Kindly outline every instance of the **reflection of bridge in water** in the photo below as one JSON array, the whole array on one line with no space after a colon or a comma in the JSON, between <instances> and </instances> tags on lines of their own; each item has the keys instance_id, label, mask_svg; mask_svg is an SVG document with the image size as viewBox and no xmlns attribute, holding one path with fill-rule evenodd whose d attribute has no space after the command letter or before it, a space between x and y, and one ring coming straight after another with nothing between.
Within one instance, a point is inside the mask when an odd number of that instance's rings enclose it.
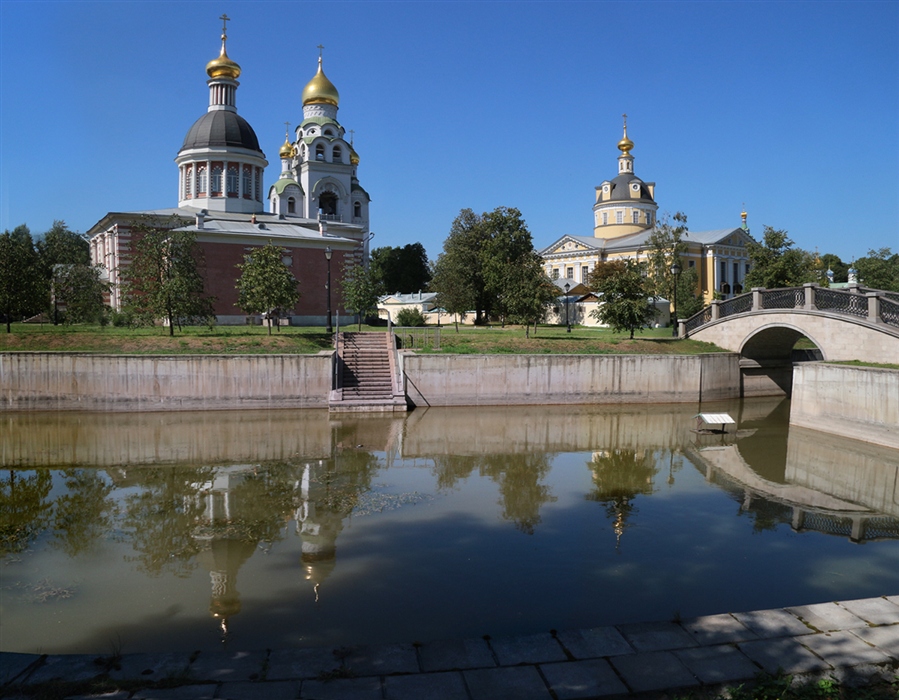
<instances>
[{"instance_id":1,"label":"reflection of bridge in water","mask_svg":"<svg viewBox=\"0 0 899 700\"><path fill-rule=\"evenodd\" d=\"M855 542L899 538L899 465L896 460L896 451L866 443L854 443L850 452L845 441L820 432L793 427L774 434L769 431L752 431L750 421L743 424L746 436L734 444L711 447L698 446L689 452L690 458L704 473L708 481L722 487L741 503L741 511L753 514L757 522L789 524L796 531L814 531L846 537ZM763 457L773 451L784 454L783 468L771 469ZM759 443L766 443L763 452Z\"/></svg>"}]
</instances>

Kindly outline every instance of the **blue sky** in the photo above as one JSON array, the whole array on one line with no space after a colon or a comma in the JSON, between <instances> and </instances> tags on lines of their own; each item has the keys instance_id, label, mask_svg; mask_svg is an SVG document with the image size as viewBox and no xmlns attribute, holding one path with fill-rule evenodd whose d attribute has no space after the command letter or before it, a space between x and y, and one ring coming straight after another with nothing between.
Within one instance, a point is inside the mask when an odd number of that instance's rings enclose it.
<instances>
[{"instance_id":1,"label":"blue sky","mask_svg":"<svg viewBox=\"0 0 899 700\"><path fill-rule=\"evenodd\" d=\"M56 2L0 0L0 230L25 223L38 234L59 218L83 232L107 212L177 206L177 171L173 160L189 127L207 108L205 64L219 53L220 14L230 15L228 53L242 68L236 107L254 128L270 163L265 184L276 181L285 121L301 121L301 91L316 69L319 42L324 44L325 71L341 93L339 121L355 133L360 182L370 194L374 247L421 241L434 259L459 209L484 211L503 206L520 208L539 249L565 234L591 235L595 186L616 175L622 113L627 113L637 176L655 183L660 212L685 211L693 231L738 226L744 202L752 232L759 239L765 225L786 229L799 248L837 253L846 263L882 246L899 252L899 13L898 2L481 2L325 2Z\"/></svg>"}]
</instances>

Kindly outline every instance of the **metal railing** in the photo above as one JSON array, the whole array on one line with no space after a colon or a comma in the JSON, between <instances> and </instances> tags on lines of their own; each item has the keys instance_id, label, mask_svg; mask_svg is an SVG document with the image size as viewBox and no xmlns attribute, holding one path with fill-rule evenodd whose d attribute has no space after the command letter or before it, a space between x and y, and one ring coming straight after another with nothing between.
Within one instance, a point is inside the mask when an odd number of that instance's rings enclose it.
<instances>
[{"instance_id":1,"label":"metal railing","mask_svg":"<svg viewBox=\"0 0 899 700\"><path fill-rule=\"evenodd\" d=\"M440 327L407 327L393 326L392 331L396 339L398 348L403 349L417 349L428 348L436 350L440 350Z\"/></svg>"}]
</instances>

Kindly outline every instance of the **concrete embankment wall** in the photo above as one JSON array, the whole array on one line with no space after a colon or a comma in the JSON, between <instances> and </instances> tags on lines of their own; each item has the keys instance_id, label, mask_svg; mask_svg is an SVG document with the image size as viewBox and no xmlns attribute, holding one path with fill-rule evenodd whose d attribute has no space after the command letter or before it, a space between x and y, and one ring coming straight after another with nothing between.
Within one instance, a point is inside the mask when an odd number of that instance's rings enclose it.
<instances>
[{"instance_id":1,"label":"concrete embankment wall","mask_svg":"<svg viewBox=\"0 0 899 700\"><path fill-rule=\"evenodd\" d=\"M845 366L821 363L802 363L794 367L790 423L796 425L899 449L899 370Z\"/></svg>"},{"instance_id":2,"label":"concrete embankment wall","mask_svg":"<svg viewBox=\"0 0 899 700\"><path fill-rule=\"evenodd\" d=\"M646 355L425 355L401 354L406 381L406 394L415 406L639 403L676 403L721 400L739 397L740 385L739 355L735 354L711 354L691 356Z\"/></svg>"},{"instance_id":3,"label":"concrete embankment wall","mask_svg":"<svg viewBox=\"0 0 899 700\"><path fill-rule=\"evenodd\" d=\"M119 411L232 409L245 408L327 408L332 368L332 352L314 355L172 356L130 356L57 353L0 353L0 410L112 410Z\"/></svg>"}]
</instances>

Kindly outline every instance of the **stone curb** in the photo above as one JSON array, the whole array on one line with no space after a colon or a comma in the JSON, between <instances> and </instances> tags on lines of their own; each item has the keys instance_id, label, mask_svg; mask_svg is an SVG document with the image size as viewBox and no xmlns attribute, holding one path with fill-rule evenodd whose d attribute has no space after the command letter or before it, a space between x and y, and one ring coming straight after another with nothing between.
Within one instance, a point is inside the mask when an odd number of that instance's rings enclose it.
<instances>
[{"instance_id":1,"label":"stone curb","mask_svg":"<svg viewBox=\"0 0 899 700\"><path fill-rule=\"evenodd\" d=\"M0 698L25 698L35 685L106 680L104 693L68 696L73 700L101 699L121 700L370 700L529 700L554 700L625 697L699 688L714 689L750 681L762 671L773 674L782 671L802 678L833 677L842 682L858 684L866 679L895 680L899 667L899 596L708 616L682 621L640 623L512 637L438 641L425 643L234 652L134 654L124 656L0 654Z\"/></svg>"}]
</instances>

